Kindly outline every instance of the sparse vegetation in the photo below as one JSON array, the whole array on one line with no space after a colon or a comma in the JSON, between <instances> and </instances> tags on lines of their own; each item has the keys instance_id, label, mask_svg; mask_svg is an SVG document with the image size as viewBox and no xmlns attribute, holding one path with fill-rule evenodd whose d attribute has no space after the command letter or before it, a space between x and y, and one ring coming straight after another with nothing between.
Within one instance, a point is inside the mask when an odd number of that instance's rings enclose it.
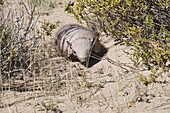
<instances>
[{"instance_id":1,"label":"sparse vegetation","mask_svg":"<svg viewBox=\"0 0 170 113\"><path fill-rule=\"evenodd\" d=\"M0 0L0 41L1 51L0 64L1 68L0 79L0 112L7 113L20 112L33 113L40 113L44 112L49 113L53 112L62 113L68 112L70 113L75 112L79 113L86 112L102 113L109 112L107 113L138 112L146 111L150 112L169 111L170 95L170 78L167 73L163 73L169 69L166 64L169 58L169 30L167 25L169 13L161 13L161 11L169 11L169 2L167 0L160 2L158 1L152 2L161 4L160 8L158 4L150 6L156 14L156 16L150 15L150 10L146 6L150 4L152 0L149 0L147 5L145 0L140 1L140 4L136 1L126 0L122 2L124 0L77 0L77 2L70 2L67 8L67 10L73 13L79 21L83 22L86 21L89 26L101 33L100 39L102 44L109 46L109 42L113 43L108 36L109 34L116 42L120 42L129 46L128 47L116 45L112 48L110 46L107 56L91 68L87 68L77 62L71 62L58 55L58 54L53 43L53 33L62 25L68 23L76 23L72 16L65 12L63 4L67 2L60 0L11 0ZM133 47L133 53L131 53L133 62L131 62L123 51L126 51L129 55L129 47ZM141 69L137 69L142 62L150 71L147 70L141 66ZM161 26L159 30L159 24L157 25L154 19L160 20ZM109 11L114 14L110 19L107 11ZM155 32L146 33L154 28ZM139 16L132 18L133 13ZM136 5L139 5L137 9L132 8ZM140 19L148 22L147 23L139 21ZM164 71L157 71L160 67ZM108 4L108 1L112 6L111 8ZM144 14L141 18L140 13ZM149 49L145 49L148 45ZM103 36L103 31L106 34ZM160 10L154 10L158 8ZM140 26L137 24L143 24ZM150 62L147 64L144 62ZM109 20L114 20L113 22Z\"/></svg>"},{"instance_id":2,"label":"sparse vegetation","mask_svg":"<svg viewBox=\"0 0 170 113\"><path fill-rule=\"evenodd\" d=\"M48 8L46 9L56 8L54 7L58 6L58 4L62 3L57 1L57 0L31 0L30 3L33 3L36 7L40 7L44 9Z\"/></svg>"},{"instance_id":3,"label":"sparse vegetation","mask_svg":"<svg viewBox=\"0 0 170 113\"><path fill-rule=\"evenodd\" d=\"M11 8L6 14L6 10L5 8L2 12L1 20L1 27L0 31L1 35L1 70L2 78L4 83L9 83L9 85L7 89L12 89L15 87L10 87L11 83L15 84L16 80L16 78L19 79L23 79L24 73L27 75L29 73L30 76L33 76L33 74L37 74L38 77L38 75L42 61L46 60L47 56L49 58L55 53L55 49L52 50L52 45L50 41L46 42L46 37L51 36L51 34L52 30L58 27L58 22L57 22L53 24L48 22L44 22L40 24L41 26L42 27L37 26L39 15L35 17L35 13L37 12L34 4L30 4L31 9L28 9L27 5L23 1L22 4L20 2L20 6L21 10L17 10L15 4L12 4L14 9Z\"/></svg>"},{"instance_id":4,"label":"sparse vegetation","mask_svg":"<svg viewBox=\"0 0 170 113\"><path fill-rule=\"evenodd\" d=\"M43 22L42 26L40 27L44 30L41 32L45 33L46 36L52 36L52 32L54 28L55 29L60 26L58 25L59 23L60 22L53 23L55 24L47 22Z\"/></svg>"}]
</instances>

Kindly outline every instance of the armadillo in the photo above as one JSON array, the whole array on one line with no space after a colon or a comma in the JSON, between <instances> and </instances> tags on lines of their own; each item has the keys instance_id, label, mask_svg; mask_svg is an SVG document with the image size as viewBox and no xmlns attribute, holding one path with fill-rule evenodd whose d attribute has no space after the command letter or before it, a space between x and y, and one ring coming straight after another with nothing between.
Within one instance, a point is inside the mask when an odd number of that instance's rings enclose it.
<instances>
[{"instance_id":1,"label":"armadillo","mask_svg":"<svg viewBox=\"0 0 170 113\"><path fill-rule=\"evenodd\" d=\"M62 56L64 56L64 57L72 60L73 61L77 60L81 62L82 63L86 62L89 57L92 51L94 53L99 53L101 49L101 45L99 39L99 35L98 33L80 25L76 24L69 24L64 26L59 29L55 36L55 43Z\"/></svg>"}]
</instances>

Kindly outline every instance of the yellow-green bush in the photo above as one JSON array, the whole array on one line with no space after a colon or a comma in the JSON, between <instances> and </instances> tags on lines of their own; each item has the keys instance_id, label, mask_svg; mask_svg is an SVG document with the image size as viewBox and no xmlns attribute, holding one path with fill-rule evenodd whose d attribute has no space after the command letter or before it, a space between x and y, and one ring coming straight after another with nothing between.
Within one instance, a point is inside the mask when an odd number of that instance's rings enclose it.
<instances>
[{"instance_id":1,"label":"yellow-green bush","mask_svg":"<svg viewBox=\"0 0 170 113\"><path fill-rule=\"evenodd\" d=\"M72 7L67 8L67 11L74 14L76 18L79 22L86 22L90 26L94 25L102 32L104 32L112 37L117 41L121 42L126 45L131 47L135 51L131 54L133 62L141 62L150 70L155 73L157 69L163 68L161 69L168 70L167 63L170 58L170 0L77 0L76 4Z\"/></svg>"}]
</instances>

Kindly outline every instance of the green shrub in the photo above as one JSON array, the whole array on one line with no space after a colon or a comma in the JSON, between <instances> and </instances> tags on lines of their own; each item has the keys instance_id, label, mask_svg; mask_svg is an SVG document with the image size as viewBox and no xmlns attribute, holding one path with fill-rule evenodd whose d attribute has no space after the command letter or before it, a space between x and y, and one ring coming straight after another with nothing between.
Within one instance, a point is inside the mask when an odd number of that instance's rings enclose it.
<instances>
[{"instance_id":1,"label":"green shrub","mask_svg":"<svg viewBox=\"0 0 170 113\"><path fill-rule=\"evenodd\" d=\"M75 6L70 6L67 9L68 12L74 14L75 18L80 22L86 22L88 26L93 27L102 32L103 32L112 37L118 42L121 42L126 45L132 47L134 52L130 54L133 61L138 63L140 62L146 66L148 70L151 70L154 74L160 68L165 71L168 69L167 64L170 57L170 0L137 0L139 1L133 0L77 0Z\"/></svg>"}]
</instances>

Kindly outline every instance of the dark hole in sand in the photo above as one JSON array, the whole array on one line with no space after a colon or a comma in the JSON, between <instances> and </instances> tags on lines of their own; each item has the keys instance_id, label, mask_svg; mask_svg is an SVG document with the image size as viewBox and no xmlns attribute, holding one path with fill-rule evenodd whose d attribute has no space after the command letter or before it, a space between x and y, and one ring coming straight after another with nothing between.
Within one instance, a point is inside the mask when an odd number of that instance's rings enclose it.
<instances>
[{"instance_id":1,"label":"dark hole in sand","mask_svg":"<svg viewBox=\"0 0 170 113\"><path fill-rule=\"evenodd\" d=\"M108 51L109 50L102 45L101 51L98 53L94 53L94 55L98 58L94 58L93 55L91 56L89 62L81 63L88 68L89 68L101 61L102 58Z\"/></svg>"}]
</instances>

